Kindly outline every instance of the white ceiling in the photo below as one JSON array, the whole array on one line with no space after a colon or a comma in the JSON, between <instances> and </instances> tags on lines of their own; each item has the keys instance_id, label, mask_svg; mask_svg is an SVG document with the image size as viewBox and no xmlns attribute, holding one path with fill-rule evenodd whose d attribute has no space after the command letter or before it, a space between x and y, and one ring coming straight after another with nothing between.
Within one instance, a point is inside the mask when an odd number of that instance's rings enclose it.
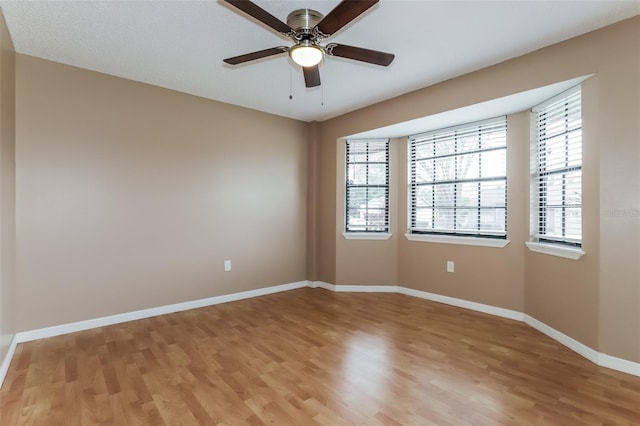
<instances>
[{"instance_id":1,"label":"white ceiling","mask_svg":"<svg viewBox=\"0 0 640 426\"><path fill-rule=\"evenodd\" d=\"M289 44L288 40L221 1L93 0L58 1L0 0L3 11L17 52L275 114L307 121L320 121L503 61L624 19L640 13L640 1L590 0L577 1L483 0L456 1L384 0L324 42L335 42L395 53L396 60L387 68L334 57L327 57L321 66L322 87L305 89L301 71L282 55L233 67L222 63L222 59L262 49ZM306 7L327 14L340 0L254 0L257 4L284 22L291 10Z\"/></svg>"}]
</instances>

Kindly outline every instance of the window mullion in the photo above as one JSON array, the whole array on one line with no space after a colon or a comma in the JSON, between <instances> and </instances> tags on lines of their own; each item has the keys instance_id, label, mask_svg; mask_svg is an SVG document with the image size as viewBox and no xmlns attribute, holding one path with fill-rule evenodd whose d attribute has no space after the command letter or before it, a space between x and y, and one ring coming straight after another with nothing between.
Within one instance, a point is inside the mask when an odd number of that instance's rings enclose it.
<instances>
[{"instance_id":1,"label":"window mullion","mask_svg":"<svg viewBox=\"0 0 640 426\"><path fill-rule=\"evenodd\" d=\"M458 150L458 144L457 131L454 140L454 151L455 155L454 160L454 172L453 195L453 229L456 230L458 225L457 214L457 202L458 196L457 192L458 188L458 165L459 161Z\"/></svg>"}]
</instances>

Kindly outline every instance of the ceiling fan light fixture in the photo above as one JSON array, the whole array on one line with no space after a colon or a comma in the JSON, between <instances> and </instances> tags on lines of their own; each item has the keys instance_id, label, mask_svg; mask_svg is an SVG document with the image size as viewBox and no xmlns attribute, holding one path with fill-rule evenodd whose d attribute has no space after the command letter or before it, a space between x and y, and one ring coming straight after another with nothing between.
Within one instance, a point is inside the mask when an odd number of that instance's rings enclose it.
<instances>
[{"instance_id":1,"label":"ceiling fan light fixture","mask_svg":"<svg viewBox=\"0 0 640 426\"><path fill-rule=\"evenodd\" d=\"M323 52L322 48L316 45L309 43L302 43L297 45L296 45L289 49L289 55L292 60L297 64L303 67L309 67L314 66L321 62L323 58Z\"/></svg>"}]
</instances>

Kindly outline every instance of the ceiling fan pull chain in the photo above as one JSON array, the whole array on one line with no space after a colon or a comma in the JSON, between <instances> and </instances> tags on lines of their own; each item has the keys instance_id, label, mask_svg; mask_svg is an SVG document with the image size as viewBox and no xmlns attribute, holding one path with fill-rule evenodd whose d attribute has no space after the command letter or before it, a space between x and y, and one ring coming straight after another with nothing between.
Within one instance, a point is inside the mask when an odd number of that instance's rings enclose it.
<instances>
[{"instance_id":1,"label":"ceiling fan pull chain","mask_svg":"<svg viewBox=\"0 0 640 426\"><path fill-rule=\"evenodd\" d=\"M321 106L324 106L324 85L321 85ZM322 68L324 69L324 65Z\"/></svg>"},{"instance_id":2,"label":"ceiling fan pull chain","mask_svg":"<svg viewBox=\"0 0 640 426\"><path fill-rule=\"evenodd\" d=\"M288 66L289 72L289 99L291 100L293 99L292 94L292 73L291 68L292 67Z\"/></svg>"}]
</instances>

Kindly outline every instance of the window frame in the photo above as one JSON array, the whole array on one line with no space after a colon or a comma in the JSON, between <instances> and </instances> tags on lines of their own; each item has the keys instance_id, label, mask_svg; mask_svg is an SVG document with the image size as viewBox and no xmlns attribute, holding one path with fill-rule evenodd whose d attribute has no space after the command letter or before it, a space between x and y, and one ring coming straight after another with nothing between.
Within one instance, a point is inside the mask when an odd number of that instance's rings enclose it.
<instances>
[{"instance_id":1,"label":"window frame","mask_svg":"<svg viewBox=\"0 0 640 426\"><path fill-rule=\"evenodd\" d=\"M455 244L473 245L493 247L503 247L508 244L507 233L508 210L507 201L507 156L508 150L507 115L503 115L480 121L474 121L451 127L443 128L408 137L408 192L407 231L405 235L408 240ZM465 230L455 231L457 214L454 217L454 231L435 228L435 224L433 230L421 229L417 226L416 220L417 200L416 193L418 186L432 186L448 184L454 184L454 200L458 192L457 186L469 182L479 184L477 193L478 205L473 207L477 212L478 218L476 232ZM478 178L469 179L461 178L457 176L449 182L433 180L431 184L424 182L416 182L416 162L421 161L437 160L439 156L435 154L431 157L416 159L416 144L426 142L430 137L435 142L439 137L459 131L460 135L453 136L454 144L454 153L447 156L455 162L461 158L477 152L481 157L484 152L499 151L504 151L504 176L481 177L482 164L478 159L479 174ZM483 149L480 143L477 150L458 150L458 140L477 131L480 136L483 130L491 132L491 129L504 132L504 146L490 147ZM504 181L504 207L482 206L482 182ZM492 210L498 208L504 208L504 232L482 229L481 215L483 210ZM432 209L438 208L433 202ZM456 201L452 202L455 211Z\"/></svg>"},{"instance_id":2,"label":"window frame","mask_svg":"<svg viewBox=\"0 0 640 426\"><path fill-rule=\"evenodd\" d=\"M531 109L531 145L530 210L530 237L526 245L532 251L568 258L576 260L586 253L582 250L583 240L583 222L582 218L583 206L582 196L583 192L583 141L582 88L579 84L539 104ZM549 109L557 108L560 104L564 104L564 129L562 133L558 133L552 137L563 136L564 140L565 166L561 167L549 168L541 158L541 146L547 139L542 140L540 136L543 132L540 127L540 114L549 114ZM540 231L549 228L547 212L548 206L542 199L541 190L542 182L540 177L562 175L562 201L560 206L562 210L562 235L558 237ZM579 171L580 187L580 203L578 207L574 202L571 206L567 203L566 188L567 174ZM567 237L566 212L568 208L580 210L580 238ZM577 130L581 131L579 143L580 157L579 165L569 165L569 152L576 147L569 137ZM577 112L580 116L580 126L571 129L569 125L569 117ZM579 99L576 106L575 99L576 94ZM569 105L573 102L573 109L569 110Z\"/></svg>"},{"instance_id":3,"label":"window frame","mask_svg":"<svg viewBox=\"0 0 640 426\"><path fill-rule=\"evenodd\" d=\"M345 239L387 240L391 235L390 204L390 138L367 138L365 139L346 139L344 143L344 155L345 161L344 174L344 210L343 235ZM350 223L349 208L350 196L352 188L380 189L384 189L384 221L382 229L356 229L360 226ZM366 179L368 183L369 179L369 170L368 166L371 164L385 164L385 180L384 184L350 184L349 177L350 167L357 164L367 164ZM350 144L364 144L367 143L384 143L385 161L368 161L369 149L367 146L367 161L350 161L349 155L350 151ZM366 228L369 226L366 222L364 226Z\"/></svg>"}]
</instances>

